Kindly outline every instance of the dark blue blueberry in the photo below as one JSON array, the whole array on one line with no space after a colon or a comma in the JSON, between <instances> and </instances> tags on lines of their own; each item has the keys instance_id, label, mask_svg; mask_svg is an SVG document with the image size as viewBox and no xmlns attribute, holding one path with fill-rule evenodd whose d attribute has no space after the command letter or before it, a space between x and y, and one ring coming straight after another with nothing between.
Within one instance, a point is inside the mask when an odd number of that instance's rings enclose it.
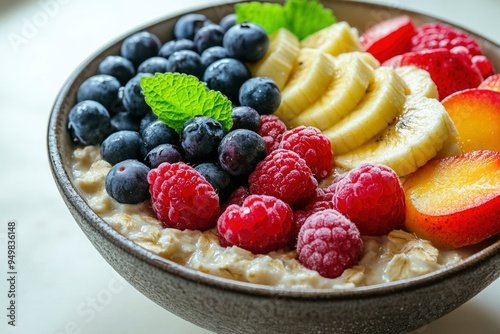
<instances>
[{"instance_id":1,"label":"dark blue blueberry","mask_svg":"<svg viewBox=\"0 0 500 334\"><path fill-rule=\"evenodd\" d=\"M133 131L139 132L140 130L140 120L135 117L134 117L127 112L120 112L116 114L111 118L111 124L116 131L128 130Z\"/></svg>"},{"instance_id":2,"label":"dark blue blueberry","mask_svg":"<svg viewBox=\"0 0 500 334\"><path fill-rule=\"evenodd\" d=\"M161 42L157 36L147 31L143 31L134 34L124 40L121 47L121 56L122 56L128 59L137 67L144 61L149 58L157 55L161 47Z\"/></svg>"},{"instance_id":3,"label":"dark blue blueberry","mask_svg":"<svg viewBox=\"0 0 500 334\"><path fill-rule=\"evenodd\" d=\"M222 168L227 171L230 175L237 176L245 176L250 174L255 168L258 163L266 157L267 153L265 142L262 137L255 132L247 129L239 129L230 132L224 137L219 146L218 151L219 162Z\"/></svg>"},{"instance_id":4,"label":"dark blue blueberry","mask_svg":"<svg viewBox=\"0 0 500 334\"><path fill-rule=\"evenodd\" d=\"M203 69L205 69L214 62L221 59L230 57L229 56L227 50L221 46L215 46L208 48L202 52L200 57Z\"/></svg>"},{"instance_id":5,"label":"dark blue blueberry","mask_svg":"<svg viewBox=\"0 0 500 334\"><path fill-rule=\"evenodd\" d=\"M225 16L220 20L219 24L224 30L225 31L229 30L232 26L236 25L237 16L233 13L232 13Z\"/></svg>"},{"instance_id":6,"label":"dark blue blueberry","mask_svg":"<svg viewBox=\"0 0 500 334\"><path fill-rule=\"evenodd\" d=\"M101 143L101 158L112 165L114 165L121 161L131 159L142 160L143 156L141 152L142 143L142 139L138 132L126 130L121 130L110 135Z\"/></svg>"},{"instance_id":7,"label":"dark blue blueberry","mask_svg":"<svg viewBox=\"0 0 500 334\"><path fill-rule=\"evenodd\" d=\"M194 44L195 42L197 52L200 54L205 50L210 47L217 46L222 46L223 37L225 32L219 25L212 24L202 28L195 34L194 39Z\"/></svg>"},{"instance_id":8,"label":"dark blue blueberry","mask_svg":"<svg viewBox=\"0 0 500 334\"><path fill-rule=\"evenodd\" d=\"M143 147L142 152L144 157L149 152L156 147L161 144L172 144L176 145L179 141L179 137L175 130L167 126L164 122L158 120L148 124L141 133L143 141Z\"/></svg>"},{"instance_id":9,"label":"dark blue blueberry","mask_svg":"<svg viewBox=\"0 0 500 334\"><path fill-rule=\"evenodd\" d=\"M236 24L228 30L224 36L223 45L228 51L230 56L245 62L255 62L261 59L266 53L269 47L269 38L265 30L260 26L254 23L248 22L243 22L245 23Z\"/></svg>"},{"instance_id":10,"label":"dark blue blueberry","mask_svg":"<svg viewBox=\"0 0 500 334\"><path fill-rule=\"evenodd\" d=\"M147 180L147 176L150 169L145 164L133 159L128 160L125 160L114 165L108 173L105 182L105 189L110 196L120 203L129 204L136 204L150 199L149 184Z\"/></svg>"},{"instance_id":11,"label":"dark blue blueberry","mask_svg":"<svg viewBox=\"0 0 500 334\"><path fill-rule=\"evenodd\" d=\"M145 116L144 115L140 121L140 124L139 131L142 135L142 133L147 126L151 123L157 120L158 120L158 116L152 111L149 111Z\"/></svg>"},{"instance_id":12,"label":"dark blue blueberry","mask_svg":"<svg viewBox=\"0 0 500 334\"><path fill-rule=\"evenodd\" d=\"M217 159L217 154L218 146L225 134L223 126L213 118L205 116L197 116L186 122L184 125L180 135L180 141L186 160L193 163L213 161Z\"/></svg>"},{"instance_id":13,"label":"dark blue blueberry","mask_svg":"<svg viewBox=\"0 0 500 334\"><path fill-rule=\"evenodd\" d=\"M88 100L92 100L98 102L104 106L108 111L112 111L118 100L118 92L121 86L120 82L115 77L105 74L100 74L89 77L81 84L77 92L77 102Z\"/></svg>"},{"instance_id":14,"label":"dark blue blueberry","mask_svg":"<svg viewBox=\"0 0 500 334\"><path fill-rule=\"evenodd\" d=\"M89 100L80 102L71 109L68 118L68 130L72 139L76 143L86 145L99 145L107 136L113 132L113 128L111 125L109 112L107 110L101 103Z\"/></svg>"},{"instance_id":15,"label":"dark blue blueberry","mask_svg":"<svg viewBox=\"0 0 500 334\"><path fill-rule=\"evenodd\" d=\"M254 109L250 107L246 106L240 106L238 107L234 107L232 111L232 117L233 123L232 130L241 129L247 129L256 132L260 129L260 123L261 125L260 117L259 113Z\"/></svg>"},{"instance_id":16,"label":"dark blue blueberry","mask_svg":"<svg viewBox=\"0 0 500 334\"><path fill-rule=\"evenodd\" d=\"M193 40L195 35L198 30L207 25L214 24L209 20L207 19L205 15L201 14L196 14L187 14L183 16L178 19L174 26L173 32L176 39L181 39L181 38Z\"/></svg>"},{"instance_id":17,"label":"dark blue blueberry","mask_svg":"<svg viewBox=\"0 0 500 334\"><path fill-rule=\"evenodd\" d=\"M170 144L161 144L154 148L146 155L145 160L147 164L148 164L150 168L157 168L160 164L165 162L170 163L174 163L178 162L183 161L183 157L180 149L178 146Z\"/></svg>"},{"instance_id":18,"label":"dark blue blueberry","mask_svg":"<svg viewBox=\"0 0 500 334\"><path fill-rule=\"evenodd\" d=\"M120 82L122 86L126 84L131 78L136 75L135 68L131 61L126 58L119 56L114 55L106 57L99 65L98 70L98 74L107 74L112 76L116 78Z\"/></svg>"},{"instance_id":19,"label":"dark blue blueberry","mask_svg":"<svg viewBox=\"0 0 500 334\"><path fill-rule=\"evenodd\" d=\"M140 73L148 73L152 74L159 73L163 73L167 72L167 59L160 57L156 56L158 57L152 57L146 60L142 63L139 66L137 72Z\"/></svg>"},{"instance_id":20,"label":"dark blue blueberry","mask_svg":"<svg viewBox=\"0 0 500 334\"><path fill-rule=\"evenodd\" d=\"M272 79L265 77L255 77L246 81L241 87L239 93L239 101L242 106L248 106L253 108L261 115L269 115L275 112L281 103L281 93L277 85Z\"/></svg>"},{"instance_id":21,"label":"dark blue blueberry","mask_svg":"<svg viewBox=\"0 0 500 334\"><path fill-rule=\"evenodd\" d=\"M142 117L152 109L147 105L143 91L140 85L140 79L145 76L153 76L149 73L138 73L135 77L130 80L129 81L122 90L121 95L122 104L126 111L134 117Z\"/></svg>"},{"instance_id":22,"label":"dark blue blueberry","mask_svg":"<svg viewBox=\"0 0 500 334\"><path fill-rule=\"evenodd\" d=\"M241 61L230 58L226 58L216 61L208 66L204 73L203 79L207 84L208 89L219 91L225 95L231 100L233 104L239 104L239 89L244 82L251 78L251 74L245 65Z\"/></svg>"},{"instance_id":23,"label":"dark blue blueberry","mask_svg":"<svg viewBox=\"0 0 500 334\"><path fill-rule=\"evenodd\" d=\"M158 56L168 59L174 52L179 51L185 50L196 51L196 47L193 41L188 39L182 39L172 40L164 44L161 48L158 54Z\"/></svg>"},{"instance_id":24,"label":"dark blue blueberry","mask_svg":"<svg viewBox=\"0 0 500 334\"><path fill-rule=\"evenodd\" d=\"M183 50L174 52L168 59L167 67L167 71L172 72L184 73L187 74L192 75L198 78L201 78L203 73L203 67L202 67L200 55L193 51L187 50Z\"/></svg>"},{"instance_id":25,"label":"dark blue blueberry","mask_svg":"<svg viewBox=\"0 0 500 334\"><path fill-rule=\"evenodd\" d=\"M231 193L234 189L234 183L231 176L225 171L217 164L208 162L209 163L203 163L195 166L194 169L205 178L206 181L210 183L219 196L219 202L224 203L229 197Z\"/></svg>"}]
</instances>

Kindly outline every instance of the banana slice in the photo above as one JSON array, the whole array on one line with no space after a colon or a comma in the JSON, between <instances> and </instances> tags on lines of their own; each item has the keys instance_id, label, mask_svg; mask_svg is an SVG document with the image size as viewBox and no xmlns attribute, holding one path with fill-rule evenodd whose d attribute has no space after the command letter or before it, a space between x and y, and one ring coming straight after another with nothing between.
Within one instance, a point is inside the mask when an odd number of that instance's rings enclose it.
<instances>
[{"instance_id":1,"label":"banana slice","mask_svg":"<svg viewBox=\"0 0 500 334\"><path fill-rule=\"evenodd\" d=\"M281 28L270 37L270 46L265 56L256 63L250 64L252 63L247 64L252 76L268 77L274 80L280 90L282 90L292 71L300 50L298 38L291 32L284 28Z\"/></svg>"},{"instance_id":2,"label":"banana slice","mask_svg":"<svg viewBox=\"0 0 500 334\"><path fill-rule=\"evenodd\" d=\"M336 72L334 78L330 83L325 93L316 101L303 110L297 117L289 122L291 126L297 126L301 125L314 126L322 130L328 129L351 111L361 100L367 89L374 72L373 68L362 59L365 57L364 53L350 53L345 56L336 60Z\"/></svg>"},{"instance_id":3,"label":"banana slice","mask_svg":"<svg viewBox=\"0 0 500 334\"><path fill-rule=\"evenodd\" d=\"M364 143L391 124L400 113L406 100L406 84L396 72L392 68L383 66L375 70L373 79L361 101L348 115L328 129L323 132L326 137L330 140L334 155L339 155L348 152Z\"/></svg>"},{"instance_id":4,"label":"banana slice","mask_svg":"<svg viewBox=\"0 0 500 334\"><path fill-rule=\"evenodd\" d=\"M403 66L396 69L396 73L401 76L406 83L410 91L410 94L418 95L422 95L430 98L434 98L438 99L439 95L438 92L437 87L431 78L428 72L415 66L411 65L412 66Z\"/></svg>"},{"instance_id":5,"label":"banana slice","mask_svg":"<svg viewBox=\"0 0 500 334\"><path fill-rule=\"evenodd\" d=\"M351 27L346 21L336 23L317 32L305 38L301 43L301 48L314 48L330 54L336 56L342 53L356 51L361 51L363 50L359 41L359 35L356 29Z\"/></svg>"},{"instance_id":6,"label":"banana slice","mask_svg":"<svg viewBox=\"0 0 500 334\"><path fill-rule=\"evenodd\" d=\"M340 54L334 58L336 61L342 63L348 59L352 58L353 57L359 57L374 69L378 68L380 66L380 62L370 53L361 51L355 51L351 52L348 52Z\"/></svg>"},{"instance_id":7,"label":"banana slice","mask_svg":"<svg viewBox=\"0 0 500 334\"><path fill-rule=\"evenodd\" d=\"M403 113L390 126L363 145L345 154L336 156L334 164L345 169L351 169L365 162L388 165L400 176L408 175L434 157L442 148L447 139L456 135L456 129L446 111L439 101L419 95L408 95L403 108Z\"/></svg>"},{"instance_id":8,"label":"banana slice","mask_svg":"<svg viewBox=\"0 0 500 334\"><path fill-rule=\"evenodd\" d=\"M325 91L332 80L335 68L333 57L321 51L314 49L305 48L300 50L295 67L292 71L290 77L282 91L282 98L281 103L275 114L288 125L290 121L321 96Z\"/></svg>"}]
</instances>

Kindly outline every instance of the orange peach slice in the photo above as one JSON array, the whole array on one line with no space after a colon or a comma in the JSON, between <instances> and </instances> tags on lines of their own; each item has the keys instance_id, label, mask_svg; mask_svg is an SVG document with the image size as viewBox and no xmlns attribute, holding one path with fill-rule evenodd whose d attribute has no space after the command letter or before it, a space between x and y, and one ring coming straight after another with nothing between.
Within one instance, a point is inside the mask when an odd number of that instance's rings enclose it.
<instances>
[{"instance_id":1,"label":"orange peach slice","mask_svg":"<svg viewBox=\"0 0 500 334\"><path fill-rule=\"evenodd\" d=\"M436 246L450 249L457 248L478 243L500 232L500 152L490 151L473 151L461 155L433 160L428 163L407 178L403 184L407 206L405 224L406 228L420 237L429 240Z\"/></svg>"},{"instance_id":2,"label":"orange peach slice","mask_svg":"<svg viewBox=\"0 0 500 334\"><path fill-rule=\"evenodd\" d=\"M500 151L500 92L482 89L468 89L453 94L444 99L442 103L454 123L458 133L457 142L464 153L475 150L489 150Z\"/></svg>"},{"instance_id":3,"label":"orange peach slice","mask_svg":"<svg viewBox=\"0 0 500 334\"><path fill-rule=\"evenodd\" d=\"M500 72L496 74L492 75L485 79L478 87L480 89L485 89L500 92Z\"/></svg>"}]
</instances>

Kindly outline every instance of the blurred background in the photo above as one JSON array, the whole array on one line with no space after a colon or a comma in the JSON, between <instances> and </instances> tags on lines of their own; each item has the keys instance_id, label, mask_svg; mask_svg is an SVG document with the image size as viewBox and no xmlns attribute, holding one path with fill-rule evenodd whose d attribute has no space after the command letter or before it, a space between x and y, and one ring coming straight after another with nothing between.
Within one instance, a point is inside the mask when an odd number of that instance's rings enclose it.
<instances>
[{"instance_id":1,"label":"blurred background","mask_svg":"<svg viewBox=\"0 0 500 334\"><path fill-rule=\"evenodd\" d=\"M0 0L0 168L0 260L1 276L7 273L6 251L7 223L15 220L17 227L17 264L18 274L16 327L7 325L6 311L8 286L4 275L0 280L0 333L41 333L45 334L78 333L210 333L183 320L164 310L142 295L122 279L95 250L74 221L58 193L49 168L46 145L47 122L53 102L65 81L78 65L105 44L131 30L150 21L198 7L230 2L217 0L142 0L134 3L116 0ZM500 8L500 0L453 1L449 0L381 0L376 2L427 13L460 25L500 43L500 26L497 21ZM479 295L448 315L413 333L500 333L500 279Z\"/></svg>"}]
</instances>

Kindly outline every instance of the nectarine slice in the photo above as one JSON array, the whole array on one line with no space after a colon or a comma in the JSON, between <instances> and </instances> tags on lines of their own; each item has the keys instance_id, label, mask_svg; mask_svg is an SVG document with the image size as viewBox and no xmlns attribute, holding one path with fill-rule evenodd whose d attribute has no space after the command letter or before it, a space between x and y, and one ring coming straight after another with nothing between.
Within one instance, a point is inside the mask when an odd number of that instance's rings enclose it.
<instances>
[{"instance_id":1,"label":"nectarine slice","mask_svg":"<svg viewBox=\"0 0 500 334\"><path fill-rule=\"evenodd\" d=\"M492 90L480 89L469 89L454 93L443 99L442 103L454 123L458 133L457 142L464 153L475 150L489 150L500 151L500 93Z\"/></svg>"},{"instance_id":2,"label":"nectarine slice","mask_svg":"<svg viewBox=\"0 0 500 334\"><path fill-rule=\"evenodd\" d=\"M478 243L500 232L500 152L490 151L473 151L461 155L439 159L431 161L409 176L403 184L407 206L405 225L408 230L442 248L457 248Z\"/></svg>"},{"instance_id":3,"label":"nectarine slice","mask_svg":"<svg viewBox=\"0 0 500 334\"><path fill-rule=\"evenodd\" d=\"M478 87L480 89L485 89L500 92L500 72L496 74L492 75L485 79Z\"/></svg>"}]
</instances>

